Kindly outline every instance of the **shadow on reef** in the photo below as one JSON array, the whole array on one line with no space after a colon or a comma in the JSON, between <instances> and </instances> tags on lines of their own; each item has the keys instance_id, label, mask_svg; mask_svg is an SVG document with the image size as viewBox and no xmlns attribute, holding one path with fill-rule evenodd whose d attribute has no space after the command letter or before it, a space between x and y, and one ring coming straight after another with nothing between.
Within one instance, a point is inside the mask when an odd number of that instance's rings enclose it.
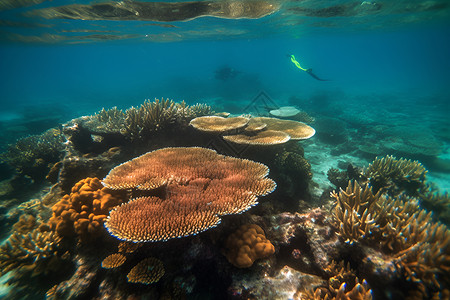
<instances>
[{"instance_id":1,"label":"shadow on reef","mask_svg":"<svg viewBox=\"0 0 450 300\"><path fill-rule=\"evenodd\" d=\"M379 158L363 169L351 166L344 170L329 170L328 177L341 190L323 192L321 207L316 207L309 189L311 181L311 167L304 157L303 149L294 137L309 138L313 129L305 124L271 119L239 117L220 118L206 105L191 105L161 99L122 111L115 108L68 122L58 134L62 136L61 151L47 163L48 179L55 183L16 207L16 221L7 240L0 248L0 268L11 288L7 297L27 299L46 293L47 299L288 299L372 299L449 297L450 235L445 221L448 216L448 195L438 193L426 179L426 170L420 163L392 157ZM22 161L9 159L21 178L45 173L44 169L25 168ZM32 153L30 161L39 160L40 152ZM37 144L46 134L26 142ZM10 195L21 188L13 185ZM208 125L203 132L199 123ZM274 124L284 124L274 131ZM247 143L232 143L228 139Z\"/></svg>"}]
</instances>

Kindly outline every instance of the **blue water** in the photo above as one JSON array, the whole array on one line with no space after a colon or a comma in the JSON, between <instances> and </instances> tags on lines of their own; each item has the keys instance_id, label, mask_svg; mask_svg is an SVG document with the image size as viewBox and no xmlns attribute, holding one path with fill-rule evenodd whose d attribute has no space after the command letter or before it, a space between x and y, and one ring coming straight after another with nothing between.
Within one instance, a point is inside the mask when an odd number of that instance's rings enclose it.
<instances>
[{"instance_id":1,"label":"blue water","mask_svg":"<svg viewBox=\"0 0 450 300\"><path fill-rule=\"evenodd\" d=\"M66 106L72 112L93 112L104 107L117 106L123 108L139 104L146 98L168 97L178 101L185 100L190 103L206 101L211 98L222 97L226 100L247 101L263 89L276 99L294 95L306 98L318 91L338 91L348 94L361 94L380 93L415 98L419 96L448 99L450 78L450 30L448 26L438 24L433 26L414 27L390 31L334 34L333 29L315 36L311 35L294 39L271 37L266 38L163 43L112 42L74 45L3 44L0 49L2 79L0 83L2 111L14 111L28 105L44 103ZM214 71L224 65L228 65L243 73L234 80L224 82L214 78ZM317 75L332 80L327 82L316 81L293 65L285 54L294 54L304 67L312 68Z\"/></svg>"}]
</instances>

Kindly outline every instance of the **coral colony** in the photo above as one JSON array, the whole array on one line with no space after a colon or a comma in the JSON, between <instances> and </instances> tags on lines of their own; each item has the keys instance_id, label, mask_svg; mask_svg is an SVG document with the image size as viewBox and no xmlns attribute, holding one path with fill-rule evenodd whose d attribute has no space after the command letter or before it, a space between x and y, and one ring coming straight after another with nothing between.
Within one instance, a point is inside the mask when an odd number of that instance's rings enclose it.
<instances>
[{"instance_id":1,"label":"coral colony","mask_svg":"<svg viewBox=\"0 0 450 300\"><path fill-rule=\"evenodd\" d=\"M378 158L364 168L349 166L346 171L330 168L327 175L337 189L324 190L320 199L310 194L313 187L311 166L305 158L302 143L315 135L315 129L295 118L301 111L273 111L271 116L230 116L226 113L216 113L207 105L199 104L192 106L166 99L145 102L124 111L114 108L72 120L62 127L20 140L1 155L2 159L18 172L3 189L1 195L12 228L0 250L0 275L7 275L9 298L79 299L83 298L108 299L188 299L195 295L218 295L223 299L365 299L392 297L414 299L448 299L450 280L449 196L438 192L427 178L427 171L420 162L391 156ZM241 154L237 157L225 149L234 149ZM313 122L314 118L301 114L301 118ZM31 192L20 190L26 184Z\"/></svg>"}]
</instances>

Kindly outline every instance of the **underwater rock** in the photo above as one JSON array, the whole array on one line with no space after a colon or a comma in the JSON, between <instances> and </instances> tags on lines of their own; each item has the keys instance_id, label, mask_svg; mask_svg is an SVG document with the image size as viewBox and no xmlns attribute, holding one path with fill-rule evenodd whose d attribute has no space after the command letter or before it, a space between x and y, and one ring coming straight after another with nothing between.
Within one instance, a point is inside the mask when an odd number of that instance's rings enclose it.
<instances>
[{"instance_id":1,"label":"underwater rock","mask_svg":"<svg viewBox=\"0 0 450 300\"><path fill-rule=\"evenodd\" d=\"M274 240L278 241L280 249L280 254L291 267L313 274L320 274L322 269L328 266L334 258L338 256L338 252L341 247L341 243L335 234L335 230L330 221L329 213L320 208L316 208L302 214L298 213L293 214L289 213L282 213L271 218L273 233L276 237Z\"/></svg>"},{"instance_id":2,"label":"underwater rock","mask_svg":"<svg viewBox=\"0 0 450 300\"><path fill-rule=\"evenodd\" d=\"M83 258L80 254L73 258L76 264L76 269L74 273L70 279L61 282L55 286L47 292L47 299L51 300L64 299L73 300L78 299L82 299L89 296L91 292L91 289L95 289L94 285L95 285L99 275L97 271L97 266L87 262L86 258Z\"/></svg>"},{"instance_id":3,"label":"underwater rock","mask_svg":"<svg viewBox=\"0 0 450 300\"><path fill-rule=\"evenodd\" d=\"M228 290L229 295L235 299L272 299L276 300L295 299L300 298L300 288L306 286L313 288L324 284L324 280L317 276L300 272L288 266L285 266L272 276L266 273L264 274L251 273L245 274L240 273L233 275L233 281Z\"/></svg>"}]
</instances>

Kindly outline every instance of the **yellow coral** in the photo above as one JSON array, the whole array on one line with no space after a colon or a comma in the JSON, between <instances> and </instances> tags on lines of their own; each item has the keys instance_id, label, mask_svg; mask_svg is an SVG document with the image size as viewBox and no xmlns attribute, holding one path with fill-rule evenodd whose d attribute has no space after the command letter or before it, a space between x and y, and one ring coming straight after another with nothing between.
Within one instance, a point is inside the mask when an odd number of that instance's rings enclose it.
<instances>
[{"instance_id":1,"label":"yellow coral","mask_svg":"<svg viewBox=\"0 0 450 300\"><path fill-rule=\"evenodd\" d=\"M253 264L255 260L268 257L275 253L275 248L266 237L262 228L255 224L248 224L242 226L235 232L229 236L226 242L226 246L227 250L226 255L228 261L238 268L248 268Z\"/></svg>"}]
</instances>

